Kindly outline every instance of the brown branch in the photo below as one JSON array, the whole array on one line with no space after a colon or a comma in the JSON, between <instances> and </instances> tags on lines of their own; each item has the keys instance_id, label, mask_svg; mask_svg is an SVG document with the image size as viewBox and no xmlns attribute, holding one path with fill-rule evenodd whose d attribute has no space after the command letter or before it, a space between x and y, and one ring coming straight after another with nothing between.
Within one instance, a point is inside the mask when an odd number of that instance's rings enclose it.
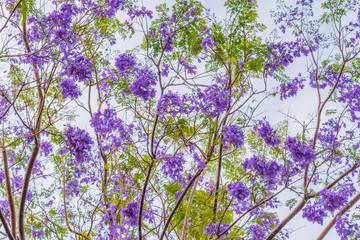
<instances>
[{"instance_id":1,"label":"brown branch","mask_svg":"<svg viewBox=\"0 0 360 240\"><path fill-rule=\"evenodd\" d=\"M160 237L160 240L162 240L165 236L167 229L169 226L172 219L183 200L191 186L194 182L200 175L203 171L204 170L198 170L197 172L190 181L176 203L175 207L174 208L170 214L166 222L163 230Z\"/></svg>"},{"instance_id":2,"label":"brown branch","mask_svg":"<svg viewBox=\"0 0 360 240\"><path fill-rule=\"evenodd\" d=\"M1 208L0 209L0 220L5 230L7 237L11 240L15 240L10 230L5 216Z\"/></svg>"},{"instance_id":3,"label":"brown branch","mask_svg":"<svg viewBox=\"0 0 360 240\"><path fill-rule=\"evenodd\" d=\"M3 30L7 25L15 11L19 6L20 4L23 0L19 0L14 7L14 8L7 19L3 26L0 30L0 34Z\"/></svg>"},{"instance_id":4,"label":"brown branch","mask_svg":"<svg viewBox=\"0 0 360 240\"><path fill-rule=\"evenodd\" d=\"M149 182L152 168L153 168L154 162L154 160L152 160L149 166L146 176L145 182L142 190L140 204L138 216L138 233L139 239L142 239L142 212L144 207L144 203L147 186Z\"/></svg>"},{"instance_id":5,"label":"brown branch","mask_svg":"<svg viewBox=\"0 0 360 240\"><path fill-rule=\"evenodd\" d=\"M42 116L43 111L45 102L45 98L44 98L41 86L41 80L38 71L34 71L34 75L36 83L38 97L39 105L36 118L35 125L33 132L37 134L34 135L34 141L35 143L32 150L26 171L24 177L19 206L19 228L20 240L25 240L24 217L26 198L29 184L33 168L37 157L39 152L40 144L40 132ZM31 52L30 46L27 38L26 25L26 21L23 24L23 30L22 34L25 47L27 52ZM34 69L37 70L38 68L36 64L33 64Z\"/></svg>"},{"instance_id":6,"label":"brown branch","mask_svg":"<svg viewBox=\"0 0 360 240\"><path fill-rule=\"evenodd\" d=\"M7 152L3 145L2 141L0 139L0 143L3 161L4 173L5 177L6 189L7 197L9 206L10 214L11 228L11 232L13 236L16 236L16 216L15 203L11 187L11 183L10 176L8 161Z\"/></svg>"}]
</instances>

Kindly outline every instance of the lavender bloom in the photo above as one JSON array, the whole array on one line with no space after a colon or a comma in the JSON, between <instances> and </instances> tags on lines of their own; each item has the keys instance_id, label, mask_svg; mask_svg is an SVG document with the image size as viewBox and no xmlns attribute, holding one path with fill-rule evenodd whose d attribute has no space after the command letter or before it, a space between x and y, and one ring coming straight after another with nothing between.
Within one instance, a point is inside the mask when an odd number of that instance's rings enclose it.
<instances>
[{"instance_id":1,"label":"lavender bloom","mask_svg":"<svg viewBox=\"0 0 360 240\"><path fill-rule=\"evenodd\" d=\"M233 197L239 201L239 202L247 198L250 194L250 190L246 188L245 184L242 182L236 182L234 183L230 183L227 185L227 189L229 193L229 195Z\"/></svg>"},{"instance_id":2,"label":"lavender bloom","mask_svg":"<svg viewBox=\"0 0 360 240\"><path fill-rule=\"evenodd\" d=\"M164 160L163 161L163 165L161 169L162 169L165 175L171 178L175 181L181 181L182 179L183 163L184 165L185 161L183 158L184 153L178 153L180 154L176 154L175 157L165 156Z\"/></svg>"},{"instance_id":3,"label":"lavender bloom","mask_svg":"<svg viewBox=\"0 0 360 240\"><path fill-rule=\"evenodd\" d=\"M69 79L63 79L59 85L62 89L61 94L62 92L63 98L64 99L70 97L71 100L76 99L80 96L82 95L82 94L78 88L78 87L74 81Z\"/></svg>"},{"instance_id":4,"label":"lavender bloom","mask_svg":"<svg viewBox=\"0 0 360 240\"><path fill-rule=\"evenodd\" d=\"M181 113L185 111L184 105L180 98L177 94L173 93L170 91L169 93L162 95L158 102L157 107L157 114L160 115L163 113L169 113L173 115L174 117L179 113Z\"/></svg>"},{"instance_id":5,"label":"lavender bloom","mask_svg":"<svg viewBox=\"0 0 360 240\"><path fill-rule=\"evenodd\" d=\"M283 100L289 97L295 96L297 93L299 89L303 89L305 85L302 83L306 80L302 78L300 78L301 75L298 76L300 77L295 77L292 81L286 84L280 84L280 99Z\"/></svg>"},{"instance_id":6,"label":"lavender bloom","mask_svg":"<svg viewBox=\"0 0 360 240\"><path fill-rule=\"evenodd\" d=\"M186 70L187 68L187 72L190 74L196 74L195 68L196 69L198 68L195 66L192 67L189 65L188 64L186 61L180 58L179 57L178 61L181 65L185 67Z\"/></svg>"},{"instance_id":7,"label":"lavender bloom","mask_svg":"<svg viewBox=\"0 0 360 240\"><path fill-rule=\"evenodd\" d=\"M120 77L126 77L135 70L136 61L135 60L132 56L125 54L120 54L118 58L115 59L115 65L118 71Z\"/></svg>"},{"instance_id":8,"label":"lavender bloom","mask_svg":"<svg viewBox=\"0 0 360 240\"><path fill-rule=\"evenodd\" d=\"M219 223L219 222L215 224L213 223L206 226L204 232L205 234L209 234L213 236L223 233L229 226L229 224ZM229 233L227 231L223 236L228 236Z\"/></svg>"},{"instance_id":9,"label":"lavender bloom","mask_svg":"<svg viewBox=\"0 0 360 240\"><path fill-rule=\"evenodd\" d=\"M155 90L151 88L152 85L156 85L156 80L153 74L147 69L143 69L138 71L137 76L134 82L128 86L130 90L136 97L140 97L145 101L146 101L150 98L156 97L155 96Z\"/></svg>"},{"instance_id":10,"label":"lavender bloom","mask_svg":"<svg viewBox=\"0 0 360 240\"><path fill-rule=\"evenodd\" d=\"M94 113L93 117L90 122L90 126L94 127L95 133L101 136L101 142L110 141L110 145L105 145L103 150L106 151L113 147L117 148L121 146L125 140L129 139L132 132L132 128L126 128L122 120L118 118L115 109L107 109Z\"/></svg>"},{"instance_id":11,"label":"lavender bloom","mask_svg":"<svg viewBox=\"0 0 360 240\"><path fill-rule=\"evenodd\" d=\"M64 149L60 150L60 154L65 154L69 152L70 152L70 154L74 156L77 162L82 162L90 156L91 146L94 143L90 136L85 130L74 127L67 125L68 127L63 133L66 139L65 141L65 145Z\"/></svg>"},{"instance_id":12,"label":"lavender bloom","mask_svg":"<svg viewBox=\"0 0 360 240\"><path fill-rule=\"evenodd\" d=\"M128 206L124 209L123 208L121 212L126 218L127 216L130 225L132 226L136 226L137 224L138 213L139 203L137 202L130 202L126 205Z\"/></svg>"},{"instance_id":13,"label":"lavender bloom","mask_svg":"<svg viewBox=\"0 0 360 240\"><path fill-rule=\"evenodd\" d=\"M254 155L253 157L245 159L244 163L242 163L243 168L246 173L249 170L253 172L257 175L261 176L267 179L272 179L276 178L277 174L282 172L282 168L274 161L269 161L267 164L264 159Z\"/></svg>"},{"instance_id":14,"label":"lavender bloom","mask_svg":"<svg viewBox=\"0 0 360 240\"><path fill-rule=\"evenodd\" d=\"M310 149L310 147L291 137L288 137L284 143L284 149L289 150L291 156L295 162L295 163L301 167L303 167L308 163L312 162L316 159L316 155L314 150Z\"/></svg>"},{"instance_id":15,"label":"lavender bloom","mask_svg":"<svg viewBox=\"0 0 360 240\"><path fill-rule=\"evenodd\" d=\"M271 125L267 122L260 121L258 124L259 125L254 126L254 130L258 132L258 137L262 138L263 139L265 143L273 147L278 146L281 142L280 138L274 134L276 134L276 132L269 126Z\"/></svg>"},{"instance_id":16,"label":"lavender bloom","mask_svg":"<svg viewBox=\"0 0 360 240\"><path fill-rule=\"evenodd\" d=\"M231 102L230 96L230 92L227 90L222 90L216 85L212 85L208 87L207 87L203 93L199 89L198 92L197 96L198 100L202 100L197 103L198 105L199 103L200 110L207 115L213 118L226 111L228 107Z\"/></svg>"},{"instance_id":17,"label":"lavender bloom","mask_svg":"<svg viewBox=\"0 0 360 240\"><path fill-rule=\"evenodd\" d=\"M214 42L212 37L205 39L203 39L201 44L199 45L205 49L205 51L208 51L208 47L211 48L215 47L214 46Z\"/></svg>"},{"instance_id":18,"label":"lavender bloom","mask_svg":"<svg viewBox=\"0 0 360 240\"><path fill-rule=\"evenodd\" d=\"M347 213L343 214L345 215L340 215L336 217L335 230L336 228L337 233L340 237L341 240L346 240L350 238L351 236L354 237L349 239L359 239L360 237L360 228L358 224L350 222L352 221L350 220L349 219L349 214Z\"/></svg>"},{"instance_id":19,"label":"lavender bloom","mask_svg":"<svg viewBox=\"0 0 360 240\"><path fill-rule=\"evenodd\" d=\"M228 143L230 143L237 147L241 148L244 144L244 134L241 130L240 132L240 127L236 125L231 125L229 126L224 126L223 129L223 137L222 142L224 146L224 147L228 149L229 147Z\"/></svg>"},{"instance_id":20,"label":"lavender bloom","mask_svg":"<svg viewBox=\"0 0 360 240\"><path fill-rule=\"evenodd\" d=\"M85 83L91 79L91 77L93 70L91 68L93 64L92 61L83 56L79 56L74 59L76 60L69 60L66 66L65 67L65 71L61 74L62 76L66 75L76 81L84 82Z\"/></svg>"},{"instance_id":21,"label":"lavender bloom","mask_svg":"<svg viewBox=\"0 0 360 240\"><path fill-rule=\"evenodd\" d=\"M142 17L147 16L151 19L152 17L152 11L150 10L146 10L146 9L144 6L140 9L130 9L128 10L128 14L130 17L132 21L135 17L144 16Z\"/></svg>"},{"instance_id":22,"label":"lavender bloom","mask_svg":"<svg viewBox=\"0 0 360 240\"><path fill-rule=\"evenodd\" d=\"M327 217L327 214L324 209L321 209L321 207L317 207L316 205L310 205L312 204L308 205L303 209L303 218L305 218L309 221L315 223L315 222L321 224L322 226L324 218Z\"/></svg>"}]
</instances>

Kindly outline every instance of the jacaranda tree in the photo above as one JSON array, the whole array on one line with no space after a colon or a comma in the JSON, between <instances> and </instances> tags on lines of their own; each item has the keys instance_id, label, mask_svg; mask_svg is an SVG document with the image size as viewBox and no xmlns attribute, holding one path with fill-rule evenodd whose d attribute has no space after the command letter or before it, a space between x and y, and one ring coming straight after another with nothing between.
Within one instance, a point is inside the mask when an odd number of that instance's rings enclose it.
<instances>
[{"instance_id":1,"label":"jacaranda tree","mask_svg":"<svg viewBox=\"0 0 360 240\"><path fill-rule=\"evenodd\" d=\"M291 239L292 233L287 224L299 215L324 229L315 239L323 239L334 226L341 239L358 239L360 230L357 204L359 200L360 74L360 0L325 0L315 12L312 0L280 1L273 17L279 30L268 36L264 35L265 25L258 22L257 6L262 0L227 0L224 4L226 19L219 20L198 0L177 0L172 4L159 4L154 12L139 3L128 0L60 0L46 1L24 0L8 0L0 2L0 65L1 71L0 94L0 147L1 151L0 202L1 235L9 239L180 239ZM316 98L309 108L309 116L305 122L296 116L296 109L305 108L296 98L303 95ZM260 109L264 106L290 104L292 112L272 114ZM142 43L125 50L123 44L140 38ZM278 218L279 208L284 209L288 217Z\"/></svg>"}]
</instances>

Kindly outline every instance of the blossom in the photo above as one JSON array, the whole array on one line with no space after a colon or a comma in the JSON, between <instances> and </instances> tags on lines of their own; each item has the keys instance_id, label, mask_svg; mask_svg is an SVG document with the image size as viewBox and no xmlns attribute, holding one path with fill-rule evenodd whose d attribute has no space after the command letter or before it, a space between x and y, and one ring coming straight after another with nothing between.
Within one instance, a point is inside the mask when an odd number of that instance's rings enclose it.
<instances>
[{"instance_id":1,"label":"blossom","mask_svg":"<svg viewBox=\"0 0 360 240\"><path fill-rule=\"evenodd\" d=\"M135 67L136 63L135 59L131 56L127 54L120 54L118 58L115 59L115 65L117 69L120 76L121 77L126 77L131 73L133 72Z\"/></svg>"},{"instance_id":2,"label":"blossom","mask_svg":"<svg viewBox=\"0 0 360 240\"><path fill-rule=\"evenodd\" d=\"M197 99L196 99L194 104L198 104L198 108L200 108L201 112L205 113L206 115L211 117L214 118L220 114L226 111L228 107L231 102L230 96L230 92L228 90L224 90L220 88L216 85L212 85L208 87L207 87L203 93L200 89L199 89L197 93Z\"/></svg>"},{"instance_id":3,"label":"blossom","mask_svg":"<svg viewBox=\"0 0 360 240\"><path fill-rule=\"evenodd\" d=\"M60 150L60 154L64 154L65 153L70 152L70 154L74 156L77 162L82 162L89 157L91 149L91 145L94 144L94 143L89 134L84 130L76 127L72 127L71 125L67 125L67 129L65 130L63 134L65 137L65 145L64 149Z\"/></svg>"},{"instance_id":4,"label":"blossom","mask_svg":"<svg viewBox=\"0 0 360 240\"><path fill-rule=\"evenodd\" d=\"M92 61L85 57L80 55L75 58L75 60L70 59L67 63L64 72L60 75L64 76L65 75L76 81L87 83L87 81L91 80L91 76L93 71L91 68L93 64Z\"/></svg>"},{"instance_id":5,"label":"blossom","mask_svg":"<svg viewBox=\"0 0 360 240\"><path fill-rule=\"evenodd\" d=\"M249 170L257 175L267 179L272 179L276 178L277 174L282 172L282 168L274 161L265 162L265 160L264 159L254 155L253 157L245 159L244 163L242 163L245 172Z\"/></svg>"},{"instance_id":6,"label":"blossom","mask_svg":"<svg viewBox=\"0 0 360 240\"><path fill-rule=\"evenodd\" d=\"M82 94L78 88L78 87L74 81L69 79L63 79L59 85L62 89L61 94L62 92L63 98L64 99L70 97L71 100L76 99L80 96L82 95Z\"/></svg>"},{"instance_id":7,"label":"blossom","mask_svg":"<svg viewBox=\"0 0 360 240\"><path fill-rule=\"evenodd\" d=\"M229 195L233 197L239 201L241 201L245 199L250 195L250 191L245 185L243 182L237 182L233 183L230 183L227 185L227 189L229 193Z\"/></svg>"},{"instance_id":8,"label":"blossom","mask_svg":"<svg viewBox=\"0 0 360 240\"><path fill-rule=\"evenodd\" d=\"M204 232L205 234L209 234L213 236L218 235L224 232L229 226L229 224L226 224L218 222L216 224L214 223L208 224L210 225L205 226L205 230ZM222 236L228 236L229 233L227 232Z\"/></svg>"},{"instance_id":9,"label":"blossom","mask_svg":"<svg viewBox=\"0 0 360 240\"><path fill-rule=\"evenodd\" d=\"M255 127L254 125L254 130L258 132L258 137L261 137L264 141L267 144L273 147L274 147L280 144L281 142L280 138L274 134L276 134L276 132L269 126L271 125L267 122L260 121Z\"/></svg>"},{"instance_id":10,"label":"blossom","mask_svg":"<svg viewBox=\"0 0 360 240\"><path fill-rule=\"evenodd\" d=\"M138 213L139 203L137 202L128 202L126 208L122 209L121 212L124 216L128 218L129 224L132 226L136 226L137 224Z\"/></svg>"},{"instance_id":11,"label":"blossom","mask_svg":"<svg viewBox=\"0 0 360 240\"><path fill-rule=\"evenodd\" d=\"M156 97L155 96L155 90L151 88L152 85L156 85L156 80L153 74L147 69L142 69L137 72L137 75L134 82L129 85L129 88L133 95L137 97L141 97L144 101L146 101L150 98Z\"/></svg>"},{"instance_id":12,"label":"blossom","mask_svg":"<svg viewBox=\"0 0 360 240\"><path fill-rule=\"evenodd\" d=\"M177 113L181 113L185 111L184 104L178 95L170 91L169 93L162 95L158 102L157 107L157 114L167 113L171 113L174 116L178 115L177 114Z\"/></svg>"},{"instance_id":13,"label":"blossom","mask_svg":"<svg viewBox=\"0 0 360 240\"><path fill-rule=\"evenodd\" d=\"M178 153L173 157L169 155L164 157L163 164L162 168L161 168L165 175L171 178L175 181L177 181L175 180L181 181L182 177L183 165L185 162L185 160L183 158L184 153Z\"/></svg>"},{"instance_id":14,"label":"blossom","mask_svg":"<svg viewBox=\"0 0 360 240\"><path fill-rule=\"evenodd\" d=\"M222 142L224 146L224 147L228 149L229 147L228 143L230 143L237 147L241 148L244 144L244 134L241 130L240 132L240 127L236 125L231 125L229 126L224 126L223 129L223 137Z\"/></svg>"},{"instance_id":15,"label":"blossom","mask_svg":"<svg viewBox=\"0 0 360 240\"><path fill-rule=\"evenodd\" d=\"M296 138L289 137L285 140L284 145L284 149L289 150L291 156L295 162L295 163L301 167L303 167L308 163L313 162L316 158L316 156L315 151L308 146L295 139Z\"/></svg>"}]
</instances>

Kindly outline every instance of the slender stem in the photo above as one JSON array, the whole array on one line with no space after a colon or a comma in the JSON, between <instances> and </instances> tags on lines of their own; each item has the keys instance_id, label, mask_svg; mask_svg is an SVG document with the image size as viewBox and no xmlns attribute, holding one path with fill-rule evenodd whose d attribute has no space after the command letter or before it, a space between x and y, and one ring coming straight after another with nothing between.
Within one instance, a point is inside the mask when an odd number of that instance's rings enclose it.
<instances>
[{"instance_id":1,"label":"slender stem","mask_svg":"<svg viewBox=\"0 0 360 240\"><path fill-rule=\"evenodd\" d=\"M6 190L9 207L10 215L11 228L11 232L13 236L16 236L16 216L15 203L11 187L11 183L9 169L8 161L7 152L3 145L2 141L0 141L0 144L3 160L4 174L5 176Z\"/></svg>"},{"instance_id":2,"label":"slender stem","mask_svg":"<svg viewBox=\"0 0 360 240\"><path fill-rule=\"evenodd\" d=\"M152 168L153 168L154 162L154 160L152 160L149 166L146 176L145 182L142 190L140 204L138 216L138 234L139 238L137 239L142 239L142 214L144 206L144 203L147 186L149 182Z\"/></svg>"},{"instance_id":3,"label":"slender stem","mask_svg":"<svg viewBox=\"0 0 360 240\"><path fill-rule=\"evenodd\" d=\"M203 171L204 170L198 170L197 172L190 181L176 203L175 207L174 208L170 214L166 222L163 230L161 234L160 239L161 240L164 238L168 227L169 227L171 220L175 214L175 213L179 207L181 203L186 195L191 186L194 182L200 175Z\"/></svg>"},{"instance_id":4,"label":"slender stem","mask_svg":"<svg viewBox=\"0 0 360 240\"><path fill-rule=\"evenodd\" d=\"M186 212L185 218L183 224L183 228L182 233L181 240L185 240L187 235L187 225L188 215ZM199 178L197 178L194 184L194 186L192 190L191 194L189 198L189 208L190 208L194 197L197 185L199 181Z\"/></svg>"},{"instance_id":5,"label":"slender stem","mask_svg":"<svg viewBox=\"0 0 360 240\"><path fill-rule=\"evenodd\" d=\"M41 84L41 80L38 71L34 71L34 75L36 83L38 98L39 104L36 117L35 125L35 129L33 129L34 135L34 141L35 143L33 147L25 173L23 183L20 200L19 209L19 228L20 240L25 240L24 219L25 206L28 189L29 184L31 176L35 161L38 155L40 146L40 132L42 115L44 107L45 101L43 94ZM23 26L23 30L22 34L25 47L27 52L31 52L30 46L27 38L26 27L26 23L24 20ZM38 68L36 64L33 64L34 69Z\"/></svg>"},{"instance_id":6,"label":"slender stem","mask_svg":"<svg viewBox=\"0 0 360 240\"><path fill-rule=\"evenodd\" d=\"M274 238L290 220L296 216L298 212L302 210L302 209L305 205L307 200L303 198L289 215L281 222L280 223L267 237L266 240L270 240Z\"/></svg>"},{"instance_id":7,"label":"slender stem","mask_svg":"<svg viewBox=\"0 0 360 240\"><path fill-rule=\"evenodd\" d=\"M0 220L5 230L5 232L7 236L10 240L14 240L14 239L13 235L12 235L10 230L5 216L1 208L0 209Z\"/></svg>"}]
</instances>

